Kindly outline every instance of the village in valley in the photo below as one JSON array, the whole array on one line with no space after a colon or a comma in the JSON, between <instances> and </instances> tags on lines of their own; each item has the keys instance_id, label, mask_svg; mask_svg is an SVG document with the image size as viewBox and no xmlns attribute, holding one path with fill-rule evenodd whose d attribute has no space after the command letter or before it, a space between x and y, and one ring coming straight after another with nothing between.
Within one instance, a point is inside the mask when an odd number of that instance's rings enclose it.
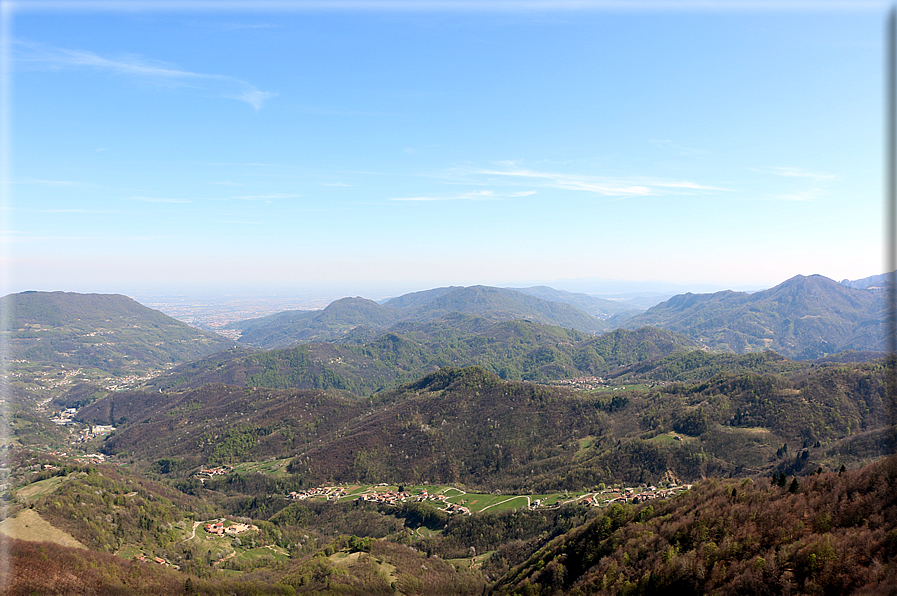
<instances>
[{"instance_id":1,"label":"village in valley","mask_svg":"<svg viewBox=\"0 0 897 596\"><path fill-rule=\"evenodd\" d=\"M429 502L448 514L464 515L513 509L555 508L568 504L578 504L595 507L604 507L619 503L638 503L673 497L690 489L692 485L675 482L672 477L663 487L648 485L606 487L600 484L592 490L566 491L546 494L530 495L502 494L499 490L494 494L468 492L464 486L443 485L365 484L343 485L327 485L290 492L283 495L285 499L292 501L315 499L331 502L354 501L390 506L397 506L404 503ZM289 460L274 460L267 462L245 462L229 466L225 465L204 467L194 476L202 481L235 473L256 472L280 476Z\"/></svg>"},{"instance_id":2,"label":"village in valley","mask_svg":"<svg viewBox=\"0 0 897 596\"><path fill-rule=\"evenodd\" d=\"M691 488L691 485L669 485L666 489L653 486L618 488L606 488L599 491L585 492L568 492L540 495L513 495L469 493L455 486L429 487L410 487L380 484L375 486L358 485L344 486L323 486L301 491L292 491L285 496L288 500L322 499L333 502L351 500L386 505L396 505L409 502L433 502L446 513L468 515L488 510L556 508L562 505L578 503L589 506L602 507L618 503L637 503L672 497Z\"/></svg>"}]
</instances>

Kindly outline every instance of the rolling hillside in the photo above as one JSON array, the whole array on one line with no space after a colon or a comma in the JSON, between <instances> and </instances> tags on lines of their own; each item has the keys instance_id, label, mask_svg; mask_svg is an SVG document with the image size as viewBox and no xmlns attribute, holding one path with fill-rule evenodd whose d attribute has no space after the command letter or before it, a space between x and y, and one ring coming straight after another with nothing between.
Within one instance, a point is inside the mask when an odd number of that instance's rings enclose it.
<instances>
[{"instance_id":1,"label":"rolling hillside","mask_svg":"<svg viewBox=\"0 0 897 596\"><path fill-rule=\"evenodd\" d=\"M678 295L625 322L624 326L631 329L647 325L668 329L692 338L714 348L740 353L772 350L795 359L811 360L833 354L846 349L884 351L883 336L883 292L877 289L854 289L819 275L794 277L770 289L750 294L742 292L724 291L711 294L690 294Z\"/></svg>"},{"instance_id":2,"label":"rolling hillside","mask_svg":"<svg viewBox=\"0 0 897 596\"><path fill-rule=\"evenodd\" d=\"M223 464L290 453L324 437L329 437L348 421L360 415L365 409L362 404L318 391L282 391L267 389L246 389L222 385L206 385L193 391L175 393L125 392L112 393L78 412L78 421L94 424L115 424L120 429L105 441L103 449L108 454L126 454L145 461L172 458L181 466L194 467L207 463Z\"/></svg>"},{"instance_id":3,"label":"rolling hillside","mask_svg":"<svg viewBox=\"0 0 897 596\"><path fill-rule=\"evenodd\" d=\"M339 438L301 453L291 470L313 479L333 478L343 481L461 482L494 489L539 492L566 487L590 487L602 482L658 483L668 473L689 482L705 476L781 471L791 473L815 469L816 465L862 461L889 453L884 439L888 423L884 368L878 362L845 368L827 367L791 376L751 374L722 374L702 383L670 385L657 389L591 394L504 381L478 368L446 369L374 398L373 405L384 408L341 429ZM855 441L870 433L877 435L864 443Z\"/></svg>"},{"instance_id":4,"label":"rolling hillside","mask_svg":"<svg viewBox=\"0 0 897 596\"><path fill-rule=\"evenodd\" d=\"M115 392L78 412L81 422L115 424L119 430L105 441L103 451L148 462L165 457L185 466L297 455L290 470L306 483L353 482L463 483L492 490L538 492L617 482L655 483L671 474L686 481L712 475L807 471L821 465L864 462L887 453L886 368L879 362L810 367L788 372L786 360L774 355L740 355L742 372L702 369L713 377L688 382L589 392L501 379L479 367L441 369L420 379L364 399L348 399L329 392L205 385L190 391ZM748 372L749 362L775 372Z\"/></svg>"}]
</instances>

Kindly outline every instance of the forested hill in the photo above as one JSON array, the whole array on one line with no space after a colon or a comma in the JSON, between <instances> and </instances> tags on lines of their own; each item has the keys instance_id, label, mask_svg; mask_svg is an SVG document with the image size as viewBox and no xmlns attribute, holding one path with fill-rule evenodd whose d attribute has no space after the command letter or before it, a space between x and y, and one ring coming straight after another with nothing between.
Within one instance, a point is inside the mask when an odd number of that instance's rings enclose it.
<instances>
[{"instance_id":1,"label":"forested hill","mask_svg":"<svg viewBox=\"0 0 897 596\"><path fill-rule=\"evenodd\" d=\"M634 331L618 330L597 337L566 329L525 321L494 323L474 317L460 315L452 318L452 326L437 322L400 324L401 334L390 332L363 344L310 343L286 349L255 353L239 351L217 354L206 359L180 366L153 380L148 387L154 390L194 388L210 382L279 388L320 389L341 390L363 396L417 379L442 367L479 365L502 378L539 381L555 380L588 375L610 375L639 363L649 367L649 362L700 349L700 345L682 336L665 330L646 328ZM692 366L686 363L677 374Z\"/></svg>"},{"instance_id":2,"label":"forested hill","mask_svg":"<svg viewBox=\"0 0 897 596\"><path fill-rule=\"evenodd\" d=\"M12 357L30 361L93 367L104 370L142 369L197 359L231 346L235 343L216 334L198 330L122 295L29 291L0 298L0 310L9 313L9 337Z\"/></svg>"},{"instance_id":3,"label":"forested hill","mask_svg":"<svg viewBox=\"0 0 897 596\"><path fill-rule=\"evenodd\" d=\"M881 288L855 289L818 275L806 276L798 275L770 289L753 293L726 291L709 294L690 294L678 295L624 322L624 326L630 329L648 325L675 331L715 348L741 353L772 350L792 358L811 360L849 349L861 351L884 351L884 297Z\"/></svg>"},{"instance_id":4,"label":"forested hill","mask_svg":"<svg viewBox=\"0 0 897 596\"><path fill-rule=\"evenodd\" d=\"M221 463L298 455L291 470L312 485L327 482L456 482L505 491L541 492L615 482L655 483L671 474L688 482L705 476L786 472L791 474L864 461L887 453L887 402L885 394L885 368L882 362L808 367L783 374L737 371L747 363L735 362L703 381L637 387L593 393L501 379L479 367L442 369L417 380L364 399L347 399L333 392L243 388L211 384L187 391L114 392L79 412L78 419L92 424L113 422L119 429L102 447L108 454L127 454L146 463L167 456L196 466L206 459ZM786 367L788 361L758 354L734 357L736 361L753 360L758 368Z\"/></svg>"},{"instance_id":5,"label":"forested hill","mask_svg":"<svg viewBox=\"0 0 897 596\"><path fill-rule=\"evenodd\" d=\"M429 300L409 300L413 297L421 298L413 294L388 301L383 305L401 312L402 320L425 321L438 319L454 312L476 315L494 321L521 319L529 319L540 323L590 332L600 331L606 328L600 321L570 304L548 300L510 289L484 286L446 288L444 292L439 289L424 294Z\"/></svg>"},{"instance_id":6,"label":"forested hill","mask_svg":"<svg viewBox=\"0 0 897 596\"><path fill-rule=\"evenodd\" d=\"M286 311L265 317L240 322L230 326L241 331L240 343L257 348L270 349L289 347L301 343L315 341L328 341L343 337L356 328L383 329L398 321L399 317L395 312L367 299L357 297L338 299L320 311Z\"/></svg>"},{"instance_id":7,"label":"forested hill","mask_svg":"<svg viewBox=\"0 0 897 596\"><path fill-rule=\"evenodd\" d=\"M313 341L347 341L369 340L401 322L419 322L442 321L444 325L451 326L457 319L456 314L470 315L492 323L520 319L591 333L606 330L606 325L595 317L567 303L550 301L512 290L483 286L439 288L405 295L388 301L382 305L360 297L337 300L321 311L290 311L233 324L229 327L241 331L240 343L260 349L282 348Z\"/></svg>"}]
</instances>

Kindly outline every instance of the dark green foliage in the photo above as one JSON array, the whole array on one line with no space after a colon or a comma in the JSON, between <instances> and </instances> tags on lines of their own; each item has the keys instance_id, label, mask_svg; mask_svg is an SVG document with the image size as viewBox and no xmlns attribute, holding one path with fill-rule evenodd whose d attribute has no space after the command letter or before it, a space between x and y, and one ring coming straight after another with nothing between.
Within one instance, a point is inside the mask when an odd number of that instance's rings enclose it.
<instances>
[{"instance_id":1,"label":"dark green foliage","mask_svg":"<svg viewBox=\"0 0 897 596\"><path fill-rule=\"evenodd\" d=\"M483 484L502 478L523 480L534 463L554 456L571 462L577 451L579 438L591 434L600 434L607 423L607 415L585 398L570 391L502 380L476 367L464 369L444 369L417 382L379 396L372 401L373 413L344 428L339 438L306 452L291 464L290 471L308 478L313 484L327 479L366 482L463 482Z\"/></svg>"},{"instance_id":2,"label":"dark green foliage","mask_svg":"<svg viewBox=\"0 0 897 596\"><path fill-rule=\"evenodd\" d=\"M345 391L362 397L410 381L447 366L481 366L504 379L542 381L588 375L621 376L668 380L666 372L654 375L643 359L653 360L700 347L696 343L670 332L649 328L632 331L619 330L596 338L572 330L546 326L529 321L511 321L493 324L474 325L474 332L462 332L440 322L399 324L395 329L361 345L312 343L288 349L251 354L236 351L179 367L149 383L151 389L192 388L211 382L278 388L326 389ZM638 362L644 362L637 373L629 369ZM470 323L468 316L458 315Z\"/></svg>"}]
</instances>

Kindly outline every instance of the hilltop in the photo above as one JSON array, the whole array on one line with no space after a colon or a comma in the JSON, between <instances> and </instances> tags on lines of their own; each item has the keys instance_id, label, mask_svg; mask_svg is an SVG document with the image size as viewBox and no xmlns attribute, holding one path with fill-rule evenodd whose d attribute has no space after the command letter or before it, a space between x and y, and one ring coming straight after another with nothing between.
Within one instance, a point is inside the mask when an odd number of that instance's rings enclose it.
<instances>
[{"instance_id":1,"label":"hilltop","mask_svg":"<svg viewBox=\"0 0 897 596\"><path fill-rule=\"evenodd\" d=\"M167 364L190 361L232 346L233 342L220 336L193 328L158 311L148 308L125 296L104 294L83 294L63 292L25 292L0 298L0 309L9 314L9 342L12 359L90 367L110 371L147 369Z\"/></svg>"},{"instance_id":2,"label":"hilltop","mask_svg":"<svg viewBox=\"0 0 897 596\"><path fill-rule=\"evenodd\" d=\"M674 331L709 349L740 354L772 350L794 359L813 360L846 351L884 352L884 289L878 277L839 283L819 275L798 275L772 288L752 293L727 290L708 294L679 294L642 312L623 303L542 287L512 289L483 286L435 288L390 299L381 304L360 297L337 300L321 311L288 311L231 325L241 333L239 341L245 346L263 349L284 348L311 342L332 342L344 344L365 344L389 332L404 336L410 325L430 323L458 331L480 333L491 323L521 320L594 334L620 328L634 330L649 326Z\"/></svg>"}]
</instances>

